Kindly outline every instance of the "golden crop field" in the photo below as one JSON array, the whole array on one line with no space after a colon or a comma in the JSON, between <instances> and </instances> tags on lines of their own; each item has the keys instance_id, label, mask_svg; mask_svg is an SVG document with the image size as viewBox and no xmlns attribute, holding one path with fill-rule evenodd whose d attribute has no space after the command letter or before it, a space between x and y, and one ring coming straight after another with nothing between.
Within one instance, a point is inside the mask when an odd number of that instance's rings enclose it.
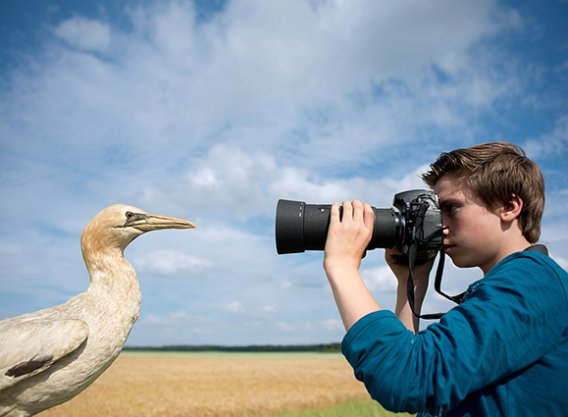
<instances>
[{"instance_id":1,"label":"golden crop field","mask_svg":"<svg viewBox=\"0 0 568 417\"><path fill-rule=\"evenodd\" d=\"M41 417L88 417L92 416L123 417L248 417L267 416L281 411L310 409L325 406L368 396L362 384L355 380L352 370L340 354L300 354L180 353L127 353L122 354L112 366L89 388L69 402L41 413Z\"/></svg>"}]
</instances>

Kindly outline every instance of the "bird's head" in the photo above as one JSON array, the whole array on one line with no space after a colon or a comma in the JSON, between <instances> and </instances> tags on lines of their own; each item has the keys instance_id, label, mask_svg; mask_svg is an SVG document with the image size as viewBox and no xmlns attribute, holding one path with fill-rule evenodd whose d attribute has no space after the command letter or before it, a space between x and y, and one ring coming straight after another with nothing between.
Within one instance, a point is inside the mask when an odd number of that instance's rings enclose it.
<instances>
[{"instance_id":1,"label":"bird's head","mask_svg":"<svg viewBox=\"0 0 568 417\"><path fill-rule=\"evenodd\" d=\"M150 213L138 208L122 204L117 204L105 208L98 213L87 225L84 230L82 236L82 241L83 251L87 250L91 252L108 248L113 248L124 250L128 244L137 237L148 231L167 229L181 229L196 228L193 223L183 219L173 217Z\"/></svg>"}]
</instances>

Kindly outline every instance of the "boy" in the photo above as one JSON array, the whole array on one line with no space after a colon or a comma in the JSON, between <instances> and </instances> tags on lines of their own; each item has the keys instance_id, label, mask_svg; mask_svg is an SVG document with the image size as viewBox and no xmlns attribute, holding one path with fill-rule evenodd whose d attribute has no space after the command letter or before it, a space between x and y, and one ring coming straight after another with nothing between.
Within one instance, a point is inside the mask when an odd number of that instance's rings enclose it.
<instances>
[{"instance_id":1,"label":"boy","mask_svg":"<svg viewBox=\"0 0 568 417\"><path fill-rule=\"evenodd\" d=\"M342 351L371 395L387 409L436 416L568 416L568 316L568 274L546 255L527 249L538 240L544 201L544 183L538 166L526 157L521 148L509 143L500 142L483 144L442 154L423 178L439 196L444 226L444 251L458 267L479 267L485 276L469 287L462 303L444 315L440 321L418 333L418 322L410 310L406 294L408 268L393 262L392 251L386 251L386 258L398 281L396 315L380 308L366 288L358 272L362 255L372 235L374 214L370 206L357 201L344 203L341 220L337 204L333 205L325 251L324 266L347 333L342 343ZM415 304L418 309L424 298L432 262L415 268Z\"/></svg>"}]
</instances>

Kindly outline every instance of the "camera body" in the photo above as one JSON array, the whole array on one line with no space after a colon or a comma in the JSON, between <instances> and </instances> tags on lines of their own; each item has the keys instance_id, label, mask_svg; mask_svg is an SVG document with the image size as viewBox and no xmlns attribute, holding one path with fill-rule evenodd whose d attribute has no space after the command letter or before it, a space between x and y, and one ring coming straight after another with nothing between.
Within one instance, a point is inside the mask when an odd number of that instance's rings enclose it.
<instances>
[{"instance_id":1,"label":"camera body","mask_svg":"<svg viewBox=\"0 0 568 417\"><path fill-rule=\"evenodd\" d=\"M373 208L375 215L373 235L367 249L384 248L398 248L402 254L406 254L410 245L416 245L418 262L435 256L436 252L441 249L443 242L443 228L441 212L438 197L435 193L429 190L410 190L395 194L392 208ZM278 200L276 215L276 245L278 254L298 253L307 250L324 250L330 218L331 205L306 204L306 202L286 200Z\"/></svg>"}]
</instances>

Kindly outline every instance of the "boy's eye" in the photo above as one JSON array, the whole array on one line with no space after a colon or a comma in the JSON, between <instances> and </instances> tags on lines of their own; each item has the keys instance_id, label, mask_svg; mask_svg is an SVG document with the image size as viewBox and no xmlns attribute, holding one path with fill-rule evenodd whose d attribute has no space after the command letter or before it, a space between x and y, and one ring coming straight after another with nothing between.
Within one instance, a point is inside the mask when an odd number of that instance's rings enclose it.
<instances>
[{"instance_id":1,"label":"boy's eye","mask_svg":"<svg viewBox=\"0 0 568 417\"><path fill-rule=\"evenodd\" d=\"M448 214L452 214L456 212L456 211L459 207L459 205L455 204L447 204L442 207L442 210Z\"/></svg>"}]
</instances>

